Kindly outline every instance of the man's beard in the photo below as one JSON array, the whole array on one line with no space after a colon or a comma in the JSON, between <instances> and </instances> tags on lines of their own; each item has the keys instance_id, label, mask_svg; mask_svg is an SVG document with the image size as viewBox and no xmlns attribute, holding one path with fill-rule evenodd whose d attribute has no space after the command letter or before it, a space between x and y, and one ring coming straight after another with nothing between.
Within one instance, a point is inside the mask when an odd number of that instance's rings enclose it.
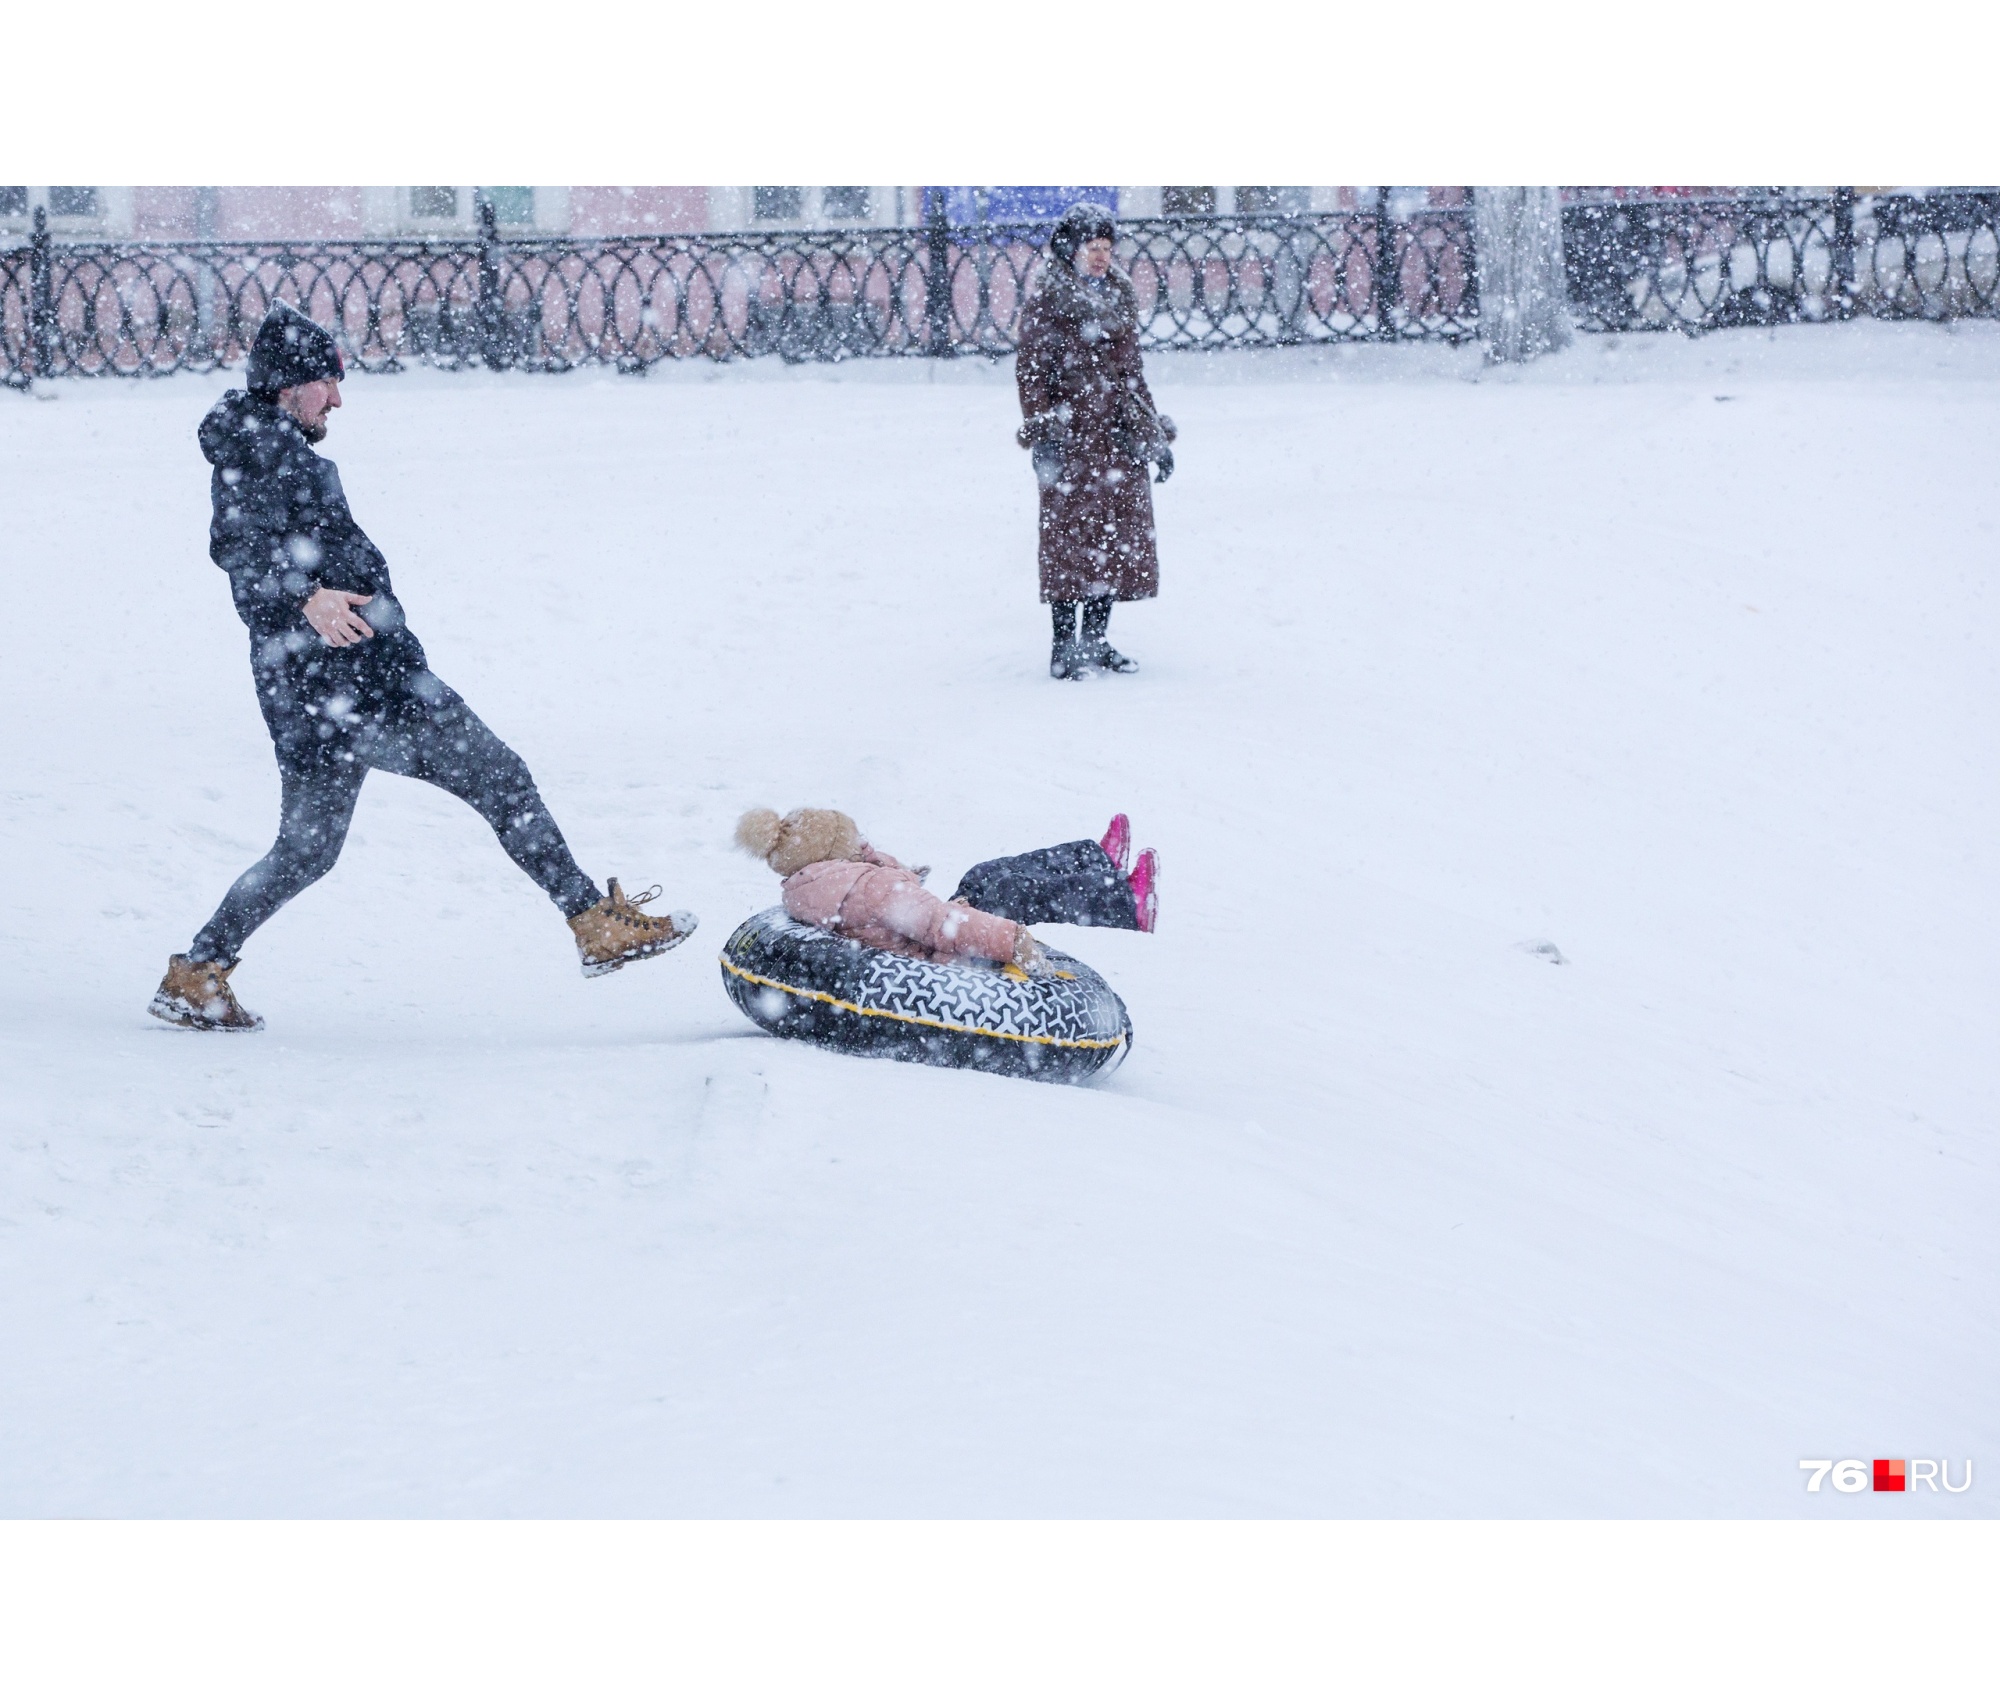
<instances>
[{"instance_id":1,"label":"man's beard","mask_svg":"<svg viewBox=\"0 0 2000 1707\"><path fill-rule=\"evenodd\" d=\"M301 431L308 444L316 444L324 440L328 431L328 420L323 415L316 423L308 424L302 421L298 423Z\"/></svg>"}]
</instances>

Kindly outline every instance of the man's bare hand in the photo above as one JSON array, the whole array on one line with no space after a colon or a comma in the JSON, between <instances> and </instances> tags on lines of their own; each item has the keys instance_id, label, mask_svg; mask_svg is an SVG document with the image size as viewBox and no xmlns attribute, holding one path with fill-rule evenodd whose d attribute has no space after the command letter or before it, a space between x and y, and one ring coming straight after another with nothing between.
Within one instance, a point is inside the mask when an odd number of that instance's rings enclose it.
<instances>
[{"instance_id":1,"label":"man's bare hand","mask_svg":"<svg viewBox=\"0 0 2000 1707\"><path fill-rule=\"evenodd\" d=\"M322 588L303 603L304 614L315 631L331 646L342 647L374 637L374 629L352 608L368 604L376 595Z\"/></svg>"}]
</instances>

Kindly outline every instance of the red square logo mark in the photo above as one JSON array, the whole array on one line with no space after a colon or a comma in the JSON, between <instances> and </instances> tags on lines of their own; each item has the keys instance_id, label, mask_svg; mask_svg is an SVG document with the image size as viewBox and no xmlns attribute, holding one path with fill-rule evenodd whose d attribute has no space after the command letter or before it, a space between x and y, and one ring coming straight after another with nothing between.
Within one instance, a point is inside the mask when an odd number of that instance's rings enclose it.
<instances>
[{"instance_id":1,"label":"red square logo mark","mask_svg":"<svg viewBox=\"0 0 2000 1707\"><path fill-rule=\"evenodd\" d=\"M1877 1459L1873 1461L1873 1491L1906 1491L1906 1460Z\"/></svg>"}]
</instances>

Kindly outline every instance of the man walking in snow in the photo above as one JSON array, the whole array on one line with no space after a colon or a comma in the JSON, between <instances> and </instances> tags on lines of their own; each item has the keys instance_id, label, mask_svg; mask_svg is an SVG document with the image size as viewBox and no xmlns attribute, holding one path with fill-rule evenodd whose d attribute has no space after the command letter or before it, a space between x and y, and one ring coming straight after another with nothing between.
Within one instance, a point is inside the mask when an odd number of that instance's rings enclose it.
<instances>
[{"instance_id":1,"label":"man walking in snow","mask_svg":"<svg viewBox=\"0 0 2000 1707\"><path fill-rule=\"evenodd\" d=\"M614 878L607 898L578 867L524 764L431 669L392 589L386 560L351 517L335 464L315 454L339 397L345 366L331 334L282 302L259 326L248 360L247 390L228 391L201 423L198 442L213 468L210 556L229 576L236 609L249 631L253 677L282 780L281 824L273 848L238 879L185 954L175 954L148 1011L174 1025L203 1030L256 1031L263 1021L242 1008L227 982L246 938L289 900L333 868L367 772L375 768L429 781L464 800L485 818L515 863L541 886L569 921L586 977L672 949L696 928L692 913L651 916L640 909L657 891L628 900Z\"/></svg>"}]
</instances>

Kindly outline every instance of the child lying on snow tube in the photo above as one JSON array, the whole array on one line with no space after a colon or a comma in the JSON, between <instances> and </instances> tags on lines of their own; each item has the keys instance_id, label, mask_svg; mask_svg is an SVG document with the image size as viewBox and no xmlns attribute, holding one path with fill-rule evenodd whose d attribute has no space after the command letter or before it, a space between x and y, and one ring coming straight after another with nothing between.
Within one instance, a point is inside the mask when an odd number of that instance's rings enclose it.
<instances>
[{"instance_id":1,"label":"child lying on snow tube","mask_svg":"<svg viewBox=\"0 0 2000 1707\"><path fill-rule=\"evenodd\" d=\"M806 808L781 818L766 810L745 813L736 839L784 878L783 904L740 925L721 954L725 988L744 1014L768 1031L850 1051L1076 1083L1108 1070L1129 1051L1132 1032L1123 1003L1092 969L1036 941L1029 924L1059 922L1151 931L1157 919L1157 854L1146 849L1129 872L1130 825L1119 813L1100 842L1077 842L983 863L966 873L950 903L923 890L925 874L869 846L846 814Z\"/></svg>"},{"instance_id":2,"label":"child lying on snow tube","mask_svg":"<svg viewBox=\"0 0 2000 1707\"><path fill-rule=\"evenodd\" d=\"M743 814L735 839L783 878L783 905L789 917L884 951L943 963L977 958L1035 971L1045 951L1027 930L1034 923L1066 923L1152 932L1157 920L1157 853L1146 848L1129 871L1130 825L1125 813L1116 814L1100 842L1079 841L977 864L962 877L951 902L941 901L922 887L929 868L912 868L867 844L851 817L834 810L801 808L783 817L761 807Z\"/></svg>"}]
</instances>

